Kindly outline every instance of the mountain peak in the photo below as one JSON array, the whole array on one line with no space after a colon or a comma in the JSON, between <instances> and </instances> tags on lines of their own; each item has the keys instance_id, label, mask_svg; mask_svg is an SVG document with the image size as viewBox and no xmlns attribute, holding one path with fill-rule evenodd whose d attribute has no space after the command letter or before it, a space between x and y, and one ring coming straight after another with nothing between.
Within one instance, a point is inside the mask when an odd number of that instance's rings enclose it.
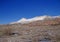
<instances>
[{"instance_id":1,"label":"mountain peak","mask_svg":"<svg viewBox=\"0 0 60 42\"><path fill-rule=\"evenodd\" d=\"M60 16L49 16L45 15L43 16L39 16L32 18L28 19L24 18L21 19L16 22L12 22L11 24L18 23L25 24L23 23L28 23L40 20L51 19L60 18Z\"/></svg>"},{"instance_id":2,"label":"mountain peak","mask_svg":"<svg viewBox=\"0 0 60 42\"><path fill-rule=\"evenodd\" d=\"M23 18L17 21L18 22L23 22L27 20L26 18Z\"/></svg>"}]
</instances>

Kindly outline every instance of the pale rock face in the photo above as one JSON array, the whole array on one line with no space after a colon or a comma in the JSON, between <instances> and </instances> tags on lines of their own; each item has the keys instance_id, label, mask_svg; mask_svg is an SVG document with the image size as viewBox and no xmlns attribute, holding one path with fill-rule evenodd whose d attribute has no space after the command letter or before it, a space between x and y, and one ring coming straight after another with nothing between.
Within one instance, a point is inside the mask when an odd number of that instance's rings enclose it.
<instances>
[{"instance_id":1,"label":"pale rock face","mask_svg":"<svg viewBox=\"0 0 60 42\"><path fill-rule=\"evenodd\" d=\"M23 18L15 22L10 23L10 24L21 23L21 24L28 23L40 20L51 19L60 18L60 16L49 16L45 15L43 16L39 16L32 18L29 19Z\"/></svg>"},{"instance_id":2,"label":"pale rock face","mask_svg":"<svg viewBox=\"0 0 60 42\"><path fill-rule=\"evenodd\" d=\"M16 22L23 22L27 20L26 18L23 18L18 21Z\"/></svg>"}]
</instances>

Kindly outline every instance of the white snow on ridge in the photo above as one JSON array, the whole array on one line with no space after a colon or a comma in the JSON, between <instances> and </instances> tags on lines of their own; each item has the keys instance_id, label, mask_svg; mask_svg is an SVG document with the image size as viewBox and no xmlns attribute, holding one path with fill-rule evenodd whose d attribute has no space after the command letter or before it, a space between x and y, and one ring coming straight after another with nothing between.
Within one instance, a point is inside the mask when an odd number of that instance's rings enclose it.
<instances>
[{"instance_id":1,"label":"white snow on ridge","mask_svg":"<svg viewBox=\"0 0 60 42\"><path fill-rule=\"evenodd\" d=\"M40 20L51 19L60 18L60 16L49 16L45 15L43 16L39 16L32 18L28 19L24 18L21 19L16 22L13 22L9 24L21 23L21 24L28 23Z\"/></svg>"}]
</instances>

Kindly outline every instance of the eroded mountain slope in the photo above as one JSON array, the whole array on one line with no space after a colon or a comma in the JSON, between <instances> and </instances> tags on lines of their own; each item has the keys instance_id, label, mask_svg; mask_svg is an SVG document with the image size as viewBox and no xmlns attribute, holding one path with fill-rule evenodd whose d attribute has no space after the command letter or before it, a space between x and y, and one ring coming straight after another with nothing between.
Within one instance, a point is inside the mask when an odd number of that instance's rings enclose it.
<instances>
[{"instance_id":1,"label":"eroded mountain slope","mask_svg":"<svg viewBox=\"0 0 60 42\"><path fill-rule=\"evenodd\" d=\"M0 25L0 42L60 42L60 19L59 18L57 19L51 20L37 21L31 22L27 24L15 23L17 24L12 24Z\"/></svg>"}]
</instances>

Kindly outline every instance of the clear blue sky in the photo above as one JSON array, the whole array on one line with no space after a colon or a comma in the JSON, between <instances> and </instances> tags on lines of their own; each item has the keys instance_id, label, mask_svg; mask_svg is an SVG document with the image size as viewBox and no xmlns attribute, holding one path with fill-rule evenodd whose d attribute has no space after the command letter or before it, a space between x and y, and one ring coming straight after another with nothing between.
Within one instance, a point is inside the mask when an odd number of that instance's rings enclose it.
<instances>
[{"instance_id":1,"label":"clear blue sky","mask_svg":"<svg viewBox=\"0 0 60 42\"><path fill-rule=\"evenodd\" d=\"M0 24L5 24L11 22L16 21L22 18L23 17L27 18L31 18L36 16L47 15L60 15L60 0L0 0Z\"/></svg>"}]
</instances>

